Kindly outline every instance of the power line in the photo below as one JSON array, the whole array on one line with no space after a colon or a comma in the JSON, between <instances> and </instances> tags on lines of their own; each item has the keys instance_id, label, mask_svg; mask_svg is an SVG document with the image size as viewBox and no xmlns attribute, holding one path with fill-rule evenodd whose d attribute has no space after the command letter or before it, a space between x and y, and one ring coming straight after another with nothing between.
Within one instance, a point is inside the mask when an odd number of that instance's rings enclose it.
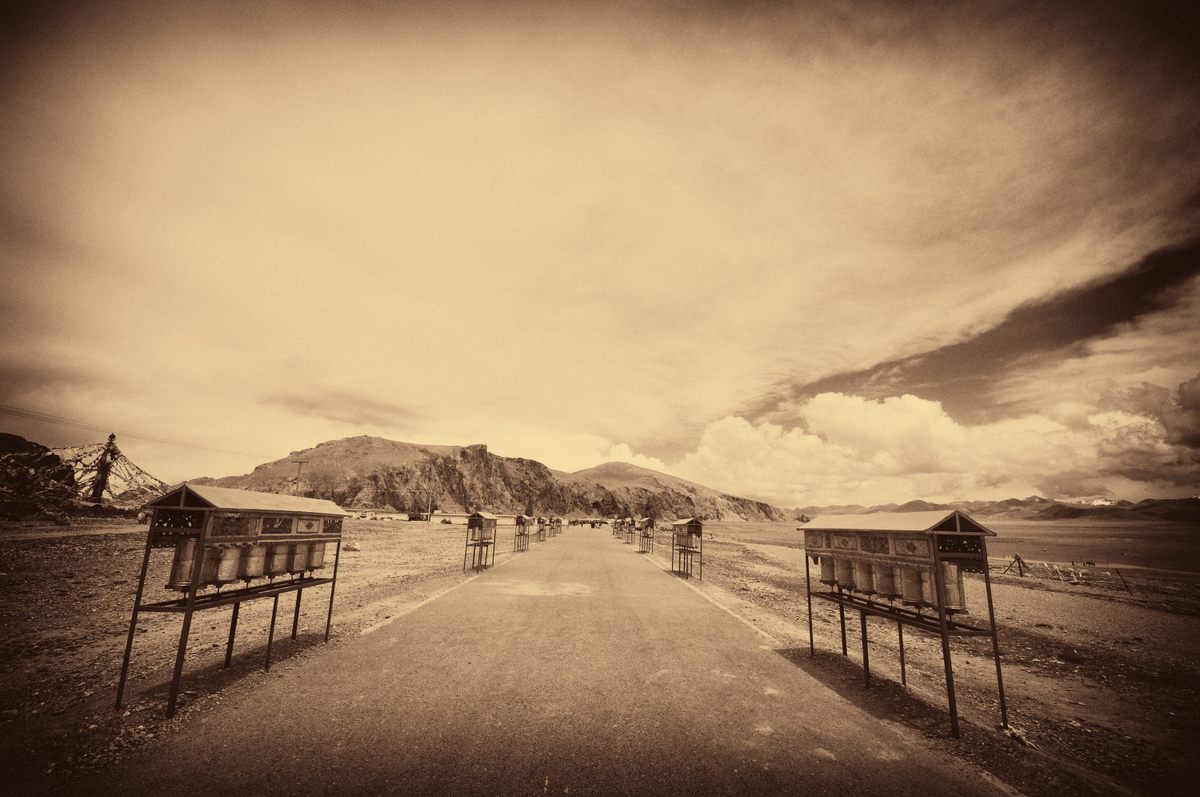
<instances>
[{"instance_id":1,"label":"power line","mask_svg":"<svg viewBox=\"0 0 1200 797\"><path fill-rule=\"evenodd\" d=\"M6 405L0 403L0 414L6 414L25 419L71 427L84 430L106 433L115 433L123 437L127 437L168 446L241 456L269 459L270 455L217 448L152 436L95 424L84 421L62 417Z\"/></svg>"}]
</instances>

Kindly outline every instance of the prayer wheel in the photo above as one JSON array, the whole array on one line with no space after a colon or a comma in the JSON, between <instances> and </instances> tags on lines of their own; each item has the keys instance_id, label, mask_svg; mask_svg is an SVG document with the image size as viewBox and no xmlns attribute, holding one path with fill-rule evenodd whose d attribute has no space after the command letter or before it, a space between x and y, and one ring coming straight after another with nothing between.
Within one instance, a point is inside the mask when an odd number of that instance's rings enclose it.
<instances>
[{"instance_id":1,"label":"prayer wheel","mask_svg":"<svg viewBox=\"0 0 1200 797\"><path fill-rule=\"evenodd\" d=\"M281 575L287 572L288 566L289 550L290 546L284 543L276 543L268 546L268 551L265 560L265 564L264 571L267 576L274 576Z\"/></svg>"},{"instance_id":2,"label":"prayer wheel","mask_svg":"<svg viewBox=\"0 0 1200 797\"><path fill-rule=\"evenodd\" d=\"M937 599L936 585L933 580L934 574L932 569L926 568L919 568L919 574L922 603L935 608L938 604Z\"/></svg>"},{"instance_id":3,"label":"prayer wheel","mask_svg":"<svg viewBox=\"0 0 1200 797\"><path fill-rule=\"evenodd\" d=\"M241 547L231 545L217 548L219 555L218 569L213 579L213 583L220 584L227 584L237 580L241 555Z\"/></svg>"},{"instance_id":4,"label":"prayer wheel","mask_svg":"<svg viewBox=\"0 0 1200 797\"><path fill-rule=\"evenodd\" d=\"M312 542L309 558L309 569L312 570L318 569L323 567L325 558L326 546L326 542Z\"/></svg>"},{"instance_id":5,"label":"prayer wheel","mask_svg":"<svg viewBox=\"0 0 1200 797\"><path fill-rule=\"evenodd\" d=\"M899 588L900 594L904 603L916 606L923 606L920 580L917 568L910 566L893 566L893 577Z\"/></svg>"},{"instance_id":6,"label":"prayer wheel","mask_svg":"<svg viewBox=\"0 0 1200 797\"><path fill-rule=\"evenodd\" d=\"M894 574L895 568L889 565L876 563L872 568L874 587L876 593L891 600L898 597Z\"/></svg>"},{"instance_id":7,"label":"prayer wheel","mask_svg":"<svg viewBox=\"0 0 1200 797\"><path fill-rule=\"evenodd\" d=\"M166 587L170 589L185 591L190 587L192 578L192 571L194 563L197 540L193 538L185 538L176 542L174 556L171 568L169 580Z\"/></svg>"},{"instance_id":8,"label":"prayer wheel","mask_svg":"<svg viewBox=\"0 0 1200 797\"><path fill-rule=\"evenodd\" d=\"M254 545L244 548L242 553L239 574L242 579L249 581L263 576L267 549L266 545Z\"/></svg>"},{"instance_id":9,"label":"prayer wheel","mask_svg":"<svg viewBox=\"0 0 1200 797\"><path fill-rule=\"evenodd\" d=\"M200 584L202 587L206 585L218 583L217 579L221 563L221 557L222 549L214 546L204 548Z\"/></svg>"},{"instance_id":10,"label":"prayer wheel","mask_svg":"<svg viewBox=\"0 0 1200 797\"><path fill-rule=\"evenodd\" d=\"M962 569L958 566L950 563L943 563L944 589L945 605L947 612L965 611L965 601Z\"/></svg>"},{"instance_id":11,"label":"prayer wheel","mask_svg":"<svg viewBox=\"0 0 1200 797\"><path fill-rule=\"evenodd\" d=\"M825 584L830 585L836 584L836 578L835 565L833 557L826 554L819 557L821 570L820 581Z\"/></svg>"},{"instance_id":12,"label":"prayer wheel","mask_svg":"<svg viewBox=\"0 0 1200 797\"><path fill-rule=\"evenodd\" d=\"M302 542L293 544L288 563L288 572L294 574L303 572L308 569L309 555L311 544L307 542Z\"/></svg>"},{"instance_id":13,"label":"prayer wheel","mask_svg":"<svg viewBox=\"0 0 1200 797\"><path fill-rule=\"evenodd\" d=\"M837 557L835 560L835 577L838 588L853 589L855 586L853 563L849 558Z\"/></svg>"},{"instance_id":14,"label":"prayer wheel","mask_svg":"<svg viewBox=\"0 0 1200 797\"><path fill-rule=\"evenodd\" d=\"M853 560L854 580L854 591L869 595L874 593L872 569L872 563L861 560Z\"/></svg>"}]
</instances>

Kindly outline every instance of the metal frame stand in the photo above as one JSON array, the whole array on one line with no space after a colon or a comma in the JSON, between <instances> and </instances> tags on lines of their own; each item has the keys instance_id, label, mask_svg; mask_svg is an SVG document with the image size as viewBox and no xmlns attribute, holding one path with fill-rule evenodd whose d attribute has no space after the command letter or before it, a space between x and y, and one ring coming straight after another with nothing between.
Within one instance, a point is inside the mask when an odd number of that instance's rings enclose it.
<instances>
[{"instance_id":1,"label":"metal frame stand","mask_svg":"<svg viewBox=\"0 0 1200 797\"><path fill-rule=\"evenodd\" d=\"M464 558L463 573L467 570L467 555L470 551L471 568L477 572L494 565L495 551L494 539L469 540L469 535L464 550Z\"/></svg>"},{"instance_id":2,"label":"metal frame stand","mask_svg":"<svg viewBox=\"0 0 1200 797\"><path fill-rule=\"evenodd\" d=\"M699 566L699 580L703 580L703 536L699 538L699 546L695 547L688 545L680 545L675 542L675 535L672 534L672 571L677 572L685 578L691 578L695 562L698 556Z\"/></svg>"},{"instance_id":3,"label":"metal frame stand","mask_svg":"<svg viewBox=\"0 0 1200 797\"><path fill-rule=\"evenodd\" d=\"M241 602L268 597L273 599L272 619L268 640L264 668L269 671L275 622L279 595L289 592L297 592L291 639L296 639L300 607L300 594L304 589L330 584L330 592L325 641L329 639L338 566L340 559L341 538L337 542L332 578L301 576L296 578L205 595L199 595L201 574L209 528L205 527L190 533L173 533L168 543L156 545L154 530L148 531L117 689L115 708L122 708L138 621L142 612L159 613L182 613L183 617L167 702L166 717L175 715L193 617L196 612L233 605L224 660L224 667L230 667ZM196 537L196 552L192 565L190 585L184 598L148 603L142 602L151 548L173 546L177 541L187 537Z\"/></svg>"},{"instance_id":4,"label":"metal frame stand","mask_svg":"<svg viewBox=\"0 0 1200 797\"><path fill-rule=\"evenodd\" d=\"M904 634L904 625L938 636L941 641L951 734L955 738L960 737L960 731L950 643L951 636L970 637L991 637L995 665L1002 727L1008 728L1008 716L1002 677L998 638L987 559L986 540L980 537L981 554L941 552L935 544L933 570L938 605L936 617L890 604L879 604L845 591L839 586L836 591L813 591L811 583L811 553L805 552L805 579L809 621L810 655L816 655L812 619L812 597L835 603L838 607L842 655L847 656L845 611L847 607L860 612L863 664L866 686L870 686L869 654L867 632L867 616L871 614L897 623L902 686L907 685ZM944 562L956 563L967 572L983 572L988 606L988 627L983 627L957 621L945 608Z\"/></svg>"},{"instance_id":5,"label":"metal frame stand","mask_svg":"<svg viewBox=\"0 0 1200 797\"><path fill-rule=\"evenodd\" d=\"M654 536L652 530L645 530L641 532L639 542L639 551L645 553L652 553L654 544Z\"/></svg>"}]
</instances>

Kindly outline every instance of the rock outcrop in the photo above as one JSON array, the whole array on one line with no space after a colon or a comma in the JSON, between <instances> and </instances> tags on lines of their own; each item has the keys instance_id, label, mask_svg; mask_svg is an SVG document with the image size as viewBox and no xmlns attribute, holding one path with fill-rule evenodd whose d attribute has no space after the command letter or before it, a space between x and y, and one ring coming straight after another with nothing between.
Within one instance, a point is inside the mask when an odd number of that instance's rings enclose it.
<instances>
[{"instance_id":1,"label":"rock outcrop","mask_svg":"<svg viewBox=\"0 0 1200 797\"><path fill-rule=\"evenodd\" d=\"M529 512L567 516L652 516L660 520L693 515L710 520L791 520L795 514L760 502L733 496L663 474L618 462L573 474L553 470L531 459L496 456L481 444L465 446L425 446L369 437L357 437L323 443L258 467L244 476L194 480L224 486L325 498L348 508L379 509L403 512L423 512L431 507L445 511L467 511L475 508L504 513Z\"/></svg>"}]
</instances>

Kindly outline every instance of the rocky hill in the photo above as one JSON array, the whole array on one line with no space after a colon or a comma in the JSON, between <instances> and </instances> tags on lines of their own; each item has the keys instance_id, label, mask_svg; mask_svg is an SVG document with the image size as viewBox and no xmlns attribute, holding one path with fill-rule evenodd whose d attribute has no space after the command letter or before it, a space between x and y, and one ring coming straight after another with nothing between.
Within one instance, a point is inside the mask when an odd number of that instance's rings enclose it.
<instances>
[{"instance_id":1,"label":"rocky hill","mask_svg":"<svg viewBox=\"0 0 1200 797\"><path fill-rule=\"evenodd\" d=\"M577 472L573 475L601 485L632 511L626 514L652 516L658 518L697 516L707 519L793 520L797 513L774 507L766 503L725 494L679 478L622 462L612 462Z\"/></svg>"},{"instance_id":2,"label":"rocky hill","mask_svg":"<svg viewBox=\"0 0 1200 797\"><path fill-rule=\"evenodd\" d=\"M729 495L664 474L622 463L611 463L573 474L553 470L534 460L496 456L485 445L455 446L418 445L365 436L326 442L276 461L260 465L247 475L193 481L231 487L325 498L347 508L368 508L420 513L430 507L444 511L464 511L476 508L503 513L528 511L534 514L632 516L650 515L660 520L696 515L709 520L793 520L795 513L760 502Z\"/></svg>"},{"instance_id":3,"label":"rocky hill","mask_svg":"<svg viewBox=\"0 0 1200 797\"><path fill-rule=\"evenodd\" d=\"M0 518L15 519L30 517L44 517L58 520L63 512L68 511L75 496L76 487L74 469L48 448L13 434L0 433Z\"/></svg>"}]
</instances>

